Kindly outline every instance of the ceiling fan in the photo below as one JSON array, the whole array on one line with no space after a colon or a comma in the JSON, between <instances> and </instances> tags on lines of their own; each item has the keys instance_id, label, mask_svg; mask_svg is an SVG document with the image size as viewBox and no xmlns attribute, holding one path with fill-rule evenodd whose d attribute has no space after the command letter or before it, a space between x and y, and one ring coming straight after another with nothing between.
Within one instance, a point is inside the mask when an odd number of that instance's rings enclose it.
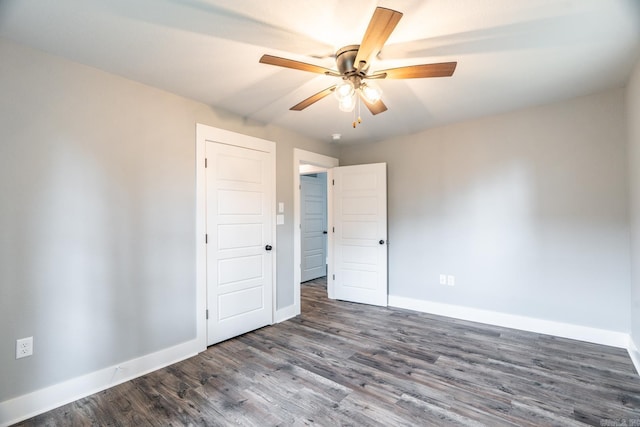
<instances>
[{"instance_id":1,"label":"ceiling fan","mask_svg":"<svg viewBox=\"0 0 640 427\"><path fill-rule=\"evenodd\" d=\"M344 111L353 111L357 99L361 99L373 115L386 111L387 107L381 99L381 91L373 84L364 80L383 79L387 78L394 79L425 78L434 77L448 77L454 74L457 62L451 62L415 65L370 72L370 66L373 60L378 54L403 15L401 12L377 6L360 45L348 45L336 51L336 61L337 71L324 67L266 54L261 57L259 62L266 64L332 76L340 77L342 81L311 96L290 108L290 110L300 111L324 98L333 92L338 99L340 109ZM352 126L356 126L355 119Z\"/></svg>"}]
</instances>

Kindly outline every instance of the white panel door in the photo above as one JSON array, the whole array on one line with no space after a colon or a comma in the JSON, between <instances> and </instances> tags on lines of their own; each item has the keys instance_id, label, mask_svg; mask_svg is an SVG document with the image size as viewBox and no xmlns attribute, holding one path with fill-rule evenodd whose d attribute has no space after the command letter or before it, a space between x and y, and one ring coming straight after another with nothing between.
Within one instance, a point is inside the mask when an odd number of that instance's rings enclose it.
<instances>
[{"instance_id":1,"label":"white panel door","mask_svg":"<svg viewBox=\"0 0 640 427\"><path fill-rule=\"evenodd\" d=\"M206 208L207 246L207 345L211 345L272 323L273 268L272 239L275 170L272 153L247 148L206 141L206 182L207 204Z\"/></svg>"},{"instance_id":2,"label":"white panel door","mask_svg":"<svg viewBox=\"0 0 640 427\"><path fill-rule=\"evenodd\" d=\"M317 278L326 276L326 270L327 218L326 187L326 174L315 174L308 176L300 176L301 194L301 281L303 282Z\"/></svg>"},{"instance_id":3,"label":"white panel door","mask_svg":"<svg viewBox=\"0 0 640 427\"><path fill-rule=\"evenodd\" d=\"M333 168L334 244L334 295L336 299L374 305L386 306L388 297L387 282L387 209L386 186L386 163Z\"/></svg>"}]
</instances>

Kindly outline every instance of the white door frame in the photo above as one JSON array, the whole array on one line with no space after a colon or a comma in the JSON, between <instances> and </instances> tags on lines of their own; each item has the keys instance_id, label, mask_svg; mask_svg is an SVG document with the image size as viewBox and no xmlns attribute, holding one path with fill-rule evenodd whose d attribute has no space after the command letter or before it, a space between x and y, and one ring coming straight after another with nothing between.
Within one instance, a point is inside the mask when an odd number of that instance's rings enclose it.
<instances>
[{"instance_id":1,"label":"white door frame","mask_svg":"<svg viewBox=\"0 0 640 427\"><path fill-rule=\"evenodd\" d=\"M327 169L327 222L329 230L327 241L327 253L328 263L327 280L328 292L330 299L333 295L333 289L331 281L329 278L332 273L333 238L331 230L331 225L333 220L332 211L332 188L330 184L332 177L331 168L339 166L339 161L335 158L299 149L294 148L293 163L293 184L294 200L293 204L294 218L294 266L293 270L294 296L294 316L301 314L300 293L301 269L301 218L300 205L301 201L300 184L300 174L299 169L301 164L309 164L325 168Z\"/></svg>"},{"instance_id":2,"label":"white door frame","mask_svg":"<svg viewBox=\"0 0 640 427\"><path fill-rule=\"evenodd\" d=\"M263 144L265 140L197 123L196 129L196 241L196 339L202 352L207 349L207 321L206 317L207 303L207 264L205 234L206 230L206 172L205 168L206 142L208 141L255 149ZM272 312L272 322L275 317L277 288L276 275L277 255L276 232L275 219L272 225L272 244L275 249L273 255L272 281L273 285ZM269 141L274 147L275 155L275 143Z\"/></svg>"}]
</instances>

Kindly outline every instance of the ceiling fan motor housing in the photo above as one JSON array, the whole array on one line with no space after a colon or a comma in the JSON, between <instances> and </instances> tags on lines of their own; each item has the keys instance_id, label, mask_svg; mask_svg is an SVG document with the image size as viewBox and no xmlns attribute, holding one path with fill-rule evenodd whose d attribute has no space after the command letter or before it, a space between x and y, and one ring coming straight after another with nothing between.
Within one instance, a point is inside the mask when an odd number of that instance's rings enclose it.
<instances>
[{"instance_id":1,"label":"ceiling fan motor housing","mask_svg":"<svg viewBox=\"0 0 640 427\"><path fill-rule=\"evenodd\" d=\"M357 72L357 64L354 64L360 45L349 45L339 49L336 53L336 62L339 73L347 77ZM366 68L360 71L362 72L366 72Z\"/></svg>"}]
</instances>

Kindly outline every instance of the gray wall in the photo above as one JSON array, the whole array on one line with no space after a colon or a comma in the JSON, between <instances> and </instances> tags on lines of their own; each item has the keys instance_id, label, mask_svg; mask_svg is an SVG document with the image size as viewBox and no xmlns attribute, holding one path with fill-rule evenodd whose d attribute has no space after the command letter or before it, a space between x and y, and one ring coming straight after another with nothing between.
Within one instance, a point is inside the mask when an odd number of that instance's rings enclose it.
<instances>
[{"instance_id":1,"label":"gray wall","mask_svg":"<svg viewBox=\"0 0 640 427\"><path fill-rule=\"evenodd\" d=\"M389 291L392 295L625 332L629 330L629 232L627 212L627 166L624 91L620 89L569 101L448 126L367 146L344 146L340 154L341 165L377 162L388 162L389 268ZM439 273L456 275L456 287L439 285Z\"/></svg>"},{"instance_id":2,"label":"gray wall","mask_svg":"<svg viewBox=\"0 0 640 427\"><path fill-rule=\"evenodd\" d=\"M277 199L287 206L286 224L277 227L278 307L292 305L293 287L292 161L294 147L336 156L328 144L316 142L278 128L243 122L241 118L214 110L202 104L49 55L0 39L0 230L0 401L146 354L195 338L195 122L200 122L277 142ZM35 356L15 361L15 339L34 335Z\"/></svg>"},{"instance_id":3,"label":"gray wall","mask_svg":"<svg viewBox=\"0 0 640 427\"><path fill-rule=\"evenodd\" d=\"M631 335L636 346L640 346L640 62L639 60L630 79L627 91L627 113L629 153L630 210L631 242L632 275L631 290Z\"/></svg>"}]
</instances>

